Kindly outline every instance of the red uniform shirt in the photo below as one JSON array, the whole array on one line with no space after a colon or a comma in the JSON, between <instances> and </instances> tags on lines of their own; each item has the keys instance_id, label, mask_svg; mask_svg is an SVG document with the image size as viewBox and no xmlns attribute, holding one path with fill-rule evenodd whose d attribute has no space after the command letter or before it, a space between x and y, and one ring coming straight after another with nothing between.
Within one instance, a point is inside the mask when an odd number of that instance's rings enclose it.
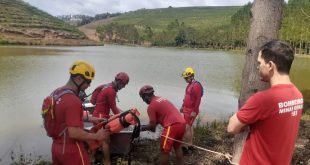
<instances>
[{"instance_id":1,"label":"red uniform shirt","mask_svg":"<svg viewBox=\"0 0 310 165\"><path fill-rule=\"evenodd\" d=\"M250 98L237 114L239 121L250 126L250 131L245 144L240 162L240 165L249 165L253 164L262 165L289 165L291 160L298 132L299 123L302 113L303 103L303 99L302 95L294 85L290 84L273 85L270 89L257 93Z\"/></svg>"},{"instance_id":2,"label":"red uniform shirt","mask_svg":"<svg viewBox=\"0 0 310 165\"><path fill-rule=\"evenodd\" d=\"M53 138L52 151L52 159L54 165L68 165L72 164L81 165L89 165L90 161L87 153L82 142L74 139L70 138L66 129L64 133L59 137ZM84 130L83 117L83 110L82 103L79 97L73 94L65 94L59 98L56 102L55 109L55 117L56 121L61 129L69 127L78 127Z\"/></svg>"},{"instance_id":3,"label":"red uniform shirt","mask_svg":"<svg viewBox=\"0 0 310 165\"><path fill-rule=\"evenodd\" d=\"M184 113L188 113L195 112L198 114L199 112L199 108L201 100L202 94L202 88L200 84L195 80L194 80L188 84L185 91L185 95L183 100L183 104L182 107L186 107L182 109L188 109L191 111L189 112L185 111Z\"/></svg>"},{"instance_id":4,"label":"red uniform shirt","mask_svg":"<svg viewBox=\"0 0 310 165\"><path fill-rule=\"evenodd\" d=\"M120 113L120 112L116 105L116 94L115 87L114 83L110 83L109 86L104 89L98 94L95 109L93 115L96 117L104 118L108 119L110 116L109 117L110 112L110 108L112 110L113 114L117 114Z\"/></svg>"},{"instance_id":5,"label":"red uniform shirt","mask_svg":"<svg viewBox=\"0 0 310 165\"><path fill-rule=\"evenodd\" d=\"M151 102L148 107L147 111L149 118L150 122L153 122L157 124L161 124L163 128L164 127L167 127L173 124L178 123L185 123L185 121L181 114L178 110L171 102L166 99L162 98L163 97L154 96L151 101Z\"/></svg>"},{"instance_id":6,"label":"red uniform shirt","mask_svg":"<svg viewBox=\"0 0 310 165\"><path fill-rule=\"evenodd\" d=\"M83 116L83 108L81 100L76 95L72 94L66 94L62 96L57 100L56 99L55 114L56 122L59 123L59 127L63 127L64 124L66 126L63 128L70 127L78 127L82 129L84 129ZM69 138L69 136L66 136L66 144L75 143L76 140ZM60 140L62 142L64 136L62 136L53 140L58 141Z\"/></svg>"}]
</instances>

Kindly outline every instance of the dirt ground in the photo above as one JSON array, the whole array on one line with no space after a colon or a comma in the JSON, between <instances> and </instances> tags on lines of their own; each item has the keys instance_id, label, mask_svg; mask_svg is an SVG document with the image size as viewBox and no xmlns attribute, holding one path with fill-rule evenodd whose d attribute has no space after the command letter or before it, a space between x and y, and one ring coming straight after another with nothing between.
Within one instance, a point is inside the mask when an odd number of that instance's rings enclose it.
<instances>
[{"instance_id":1,"label":"dirt ground","mask_svg":"<svg viewBox=\"0 0 310 165\"><path fill-rule=\"evenodd\" d=\"M84 25L79 27L78 29L84 33L87 37L89 39L97 42L101 42L100 41L99 37L96 31L96 28L100 25L106 24L110 22L115 19L115 17L111 17L113 18L105 19L93 22L89 24Z\"/></svg>"},{"instance_id":2,"label":"dirt ground","mask_svg":"<svg viewBox=\"0 0 310 165\"><path fill-rule=\"evenodd\" d=\"M95 40L87 39L73 39L53 38L41 38L29 37L22 35L13 34L7 33L3 33L0 35L0 39L6 42L5 44L12 45L52 45L71 46L87 46L102 45L102 43Z\"/></svg>"},{"instance_id":3,"label":"dirt ground","mask_svg":"<svg viewBox=\"0 0 310 165\"><path fill-rule=\"evenodd\" d=\"M226 123L220 122L214 122L202 127L195 128L195 135L194 144L198 146L206 149L211 150L225 154L227 153L231 153L231 147L233 143L233 136L225 133L226 127ZM135 142L132 152L132 160L131 164L136 165L155 165L159 164L160 153L159 144L159 140L141 140ZM221 156L208 152L199 149L195 149L191 154L184 156L185 164L188 165L203 165L207 164L214 165L225 165L230 163L225 157ZM122 158L118 157L113 159L115 164L127 164L128 157L124 157ZM176 164L176 157L173 151L170 155L169 165Z\"/></svg>"}]
</instances>

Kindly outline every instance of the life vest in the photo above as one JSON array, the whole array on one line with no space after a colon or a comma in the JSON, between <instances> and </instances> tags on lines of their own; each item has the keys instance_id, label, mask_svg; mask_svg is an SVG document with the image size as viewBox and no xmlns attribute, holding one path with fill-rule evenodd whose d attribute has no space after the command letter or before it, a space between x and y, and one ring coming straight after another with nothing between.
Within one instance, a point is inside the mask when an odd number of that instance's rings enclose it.
<instances>
[{"instance_id":1,"label":"life vest","mask_svg":"<svg viewBox=\"0 0 310 165\"><path fill-rule=\"evenodd\" d=\"M135 138L139 137L140 129L140 121L138 117L140 115L139 111L135 108L131 109L122 113L113 116L106 122L102 122L96 125L90 129L90 132L95 133L100 129L102 128L109 129L109 130L111 134L118 133L123 129L126 128L131 125L136 125L136 126L133 132L133 137L131 138ZM91 150L95 150L102 146L102 142L98 141L87 141L88 145Z\"/></svg>"},{"instance_id":2,"label":"life vest","mask_svg":"<svg viewBox=\"0 0 310 165\"><path fill-rule=\"evenodd\" d=\"M75 96L75 92L70 89L56 89L56 90L44 99L41 110L41 114L43 119L43 124L45 129L48 136L54 138L58 136L61 136L65 130L66 129L64 124L60 125L58 124L60 123L56 123L55 113L55 109L56 101L64 95L67 94L74 94Z\"/></svg>"}]
</instances>

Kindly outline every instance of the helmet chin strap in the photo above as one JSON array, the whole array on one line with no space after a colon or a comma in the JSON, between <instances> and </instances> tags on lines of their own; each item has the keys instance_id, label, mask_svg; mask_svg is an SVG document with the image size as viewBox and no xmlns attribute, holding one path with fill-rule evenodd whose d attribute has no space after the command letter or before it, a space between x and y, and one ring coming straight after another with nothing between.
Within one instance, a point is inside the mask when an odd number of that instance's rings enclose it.
<instances>
[{"instance_id":1,"label":"helmet chin strap","mask_svg":"<svg viewBox=\"0 0 310 165\"><path fill-rule=\"evenodd\" d=\"M118 80L115 80L114 83L115 88L114 88L117 93L119 90L119 84Z\"/></svg>"},{"instance_id":2,"label":"helmet chin strap","mask_svg":"<svg viewBox=\"0 0 310 165\"><path fill-rule=\"evenodd\" d=\"M195 80L193 76L192 77L191 75L190 80L189 82L193 82Z\"/></svg>"},{"instance_id":3,"label":"helmet chin strap","mask_svg":"<svg viewBox=\"0 0 310 165\"><path fill-rule=\"evenodd\" d=\"M143 100L148 104L150 104L151 100L153 96L154 95L146 94L147 95L143 96Z\"/></svg>"},{"instance_id":4,"label":"helmet chin strap","mask_svg":"<svg viewBox=\"0 0 310 165\"><path fill-rule=\"evenodd\" d=\"M77 88L78 92L77 90L77 94L79 94L81 90L81 86L86 82L85 78L84 81L79 85L75 82L74 78L70 77L70 78Z\"/></svg>"},{"instance_id":5,"label":"helmet chin strap","mask_svg":"<svg viewBox=\"0 0 310 165\"><path fill-rule=\"evenodd\" d=\"M119 91L118 86L118 84L115 79L112 83L114 84L114 90L116 91L116 98L117 102L120 102L118 97L118 93L117 92Z\"/></svg>"}]
</instances>

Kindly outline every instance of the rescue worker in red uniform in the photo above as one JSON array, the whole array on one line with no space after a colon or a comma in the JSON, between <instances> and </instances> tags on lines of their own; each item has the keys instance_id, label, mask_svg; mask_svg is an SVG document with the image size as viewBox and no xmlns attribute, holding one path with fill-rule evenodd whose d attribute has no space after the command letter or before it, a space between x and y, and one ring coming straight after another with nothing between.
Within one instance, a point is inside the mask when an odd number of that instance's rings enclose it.
<instances>
[{"instance_id":1,"label":"rescue worker in red uniform","mask_svg":"<svg viewBox=\"0 0 310 165\"><path fill-rule=\"evenodd\" d=\"M234 114L229 120L227 131L234 134L241 132L245 126L249 126L250 130L243 148L240 162L234 162L243 165L290 165L298 133L299 125L302 114L303 106L303 97L301 93L290 80L289 74L294 58L294 50L288 43L275 40L267 43L262 47L257 59L258 64L257 68L262 81L270 83L270 88L256 93L250 97L237 113Z\"/></svg>"},{"instance_id":2,"label":"rescue worker in red uniform","mask_svg":"<svg viewBox=\"0 0 310 165\"><path fill-rule=\"evenodd\" d=\"M83 91L89 87L95 75L95 71L92 65L84 61L79 60L74 62L69 71L70 73L70 78L68 82L63 86L57 89L58 90L68 89L73 91L74 93L64 95L56 100L55 111L55 118L59 128L64 128L62 132L59 133L59 136L53 137L52 150L52 157L53 165L90 165L90 160L86 151L84 147L83 141L90 140L99 140L103 141L107 139L110 135L108 130L101 129L96 133L88 133L84 131L83 119L83 111L82 102L78 96L79 91Z\"/></svg>"},{"instance_id":3,"label":"rescue worker in red uniform","mask_svg":"<svg viewBox=\"0 0 310 165\"><path fill-rule=\"evenodd\" d=\"M104 85L103 89L101 90L96 99L96 103L95 108L93 114L94 117L102 118L108 120L110 117L110 111L111 109L114 115L115 115L120 113L120 109L116 106L117 92L125 87L129 82L129 75L124 72L120 72L115 76L115 80L108 84ZM104 141L102 147L103 147L104 157L104 164L107 165L111 164L110 157L109 141Z\"/></svg>"},{"instance_id":4,"label":"rescue worker in red uniform","mask_svg":"<svg viewBox=\"0 0 310 165\"><path fill-rule=\"evenodd\" d=\"M199 113L199 108L201 100L201 98L203 94L203 89L201 85L198 81L194 79L194 70L191 68L186 68L183 72L181 76L183 77L188 84L185 91L185 95L183 100L183 104L180 111L183 113L185 121L186 121L186 130L184 136L183 141L191 145L193 144L193 129L192 125ZM193 151L193 147L185 144L182 148L184 154L188 154Z\"/></svg>"},{"instance_id":5,"label":"rescue worker in red uniform","mask_svg":"<svg viewBox=\"0 0 310 165\"><path fill-rule=\"evenodd\" d=\"M184 165L183 154L181 147L181 144L178 142L171 139L175 139L181 141L183 137L185 129L185 121L184 119L178 110L171 102L164 98L154 95L154 90L152 86L146 85L140 89L139 94L143 101L149 105L147 111L149 118L149 124L141 127L141 131L149 130L155 132L156 126L158 123L164 128L162 132L160 140L161 156L161 165L168 165L169 155L170 151L174 148L178 165Z\"/></svg>"}]
</instances>

